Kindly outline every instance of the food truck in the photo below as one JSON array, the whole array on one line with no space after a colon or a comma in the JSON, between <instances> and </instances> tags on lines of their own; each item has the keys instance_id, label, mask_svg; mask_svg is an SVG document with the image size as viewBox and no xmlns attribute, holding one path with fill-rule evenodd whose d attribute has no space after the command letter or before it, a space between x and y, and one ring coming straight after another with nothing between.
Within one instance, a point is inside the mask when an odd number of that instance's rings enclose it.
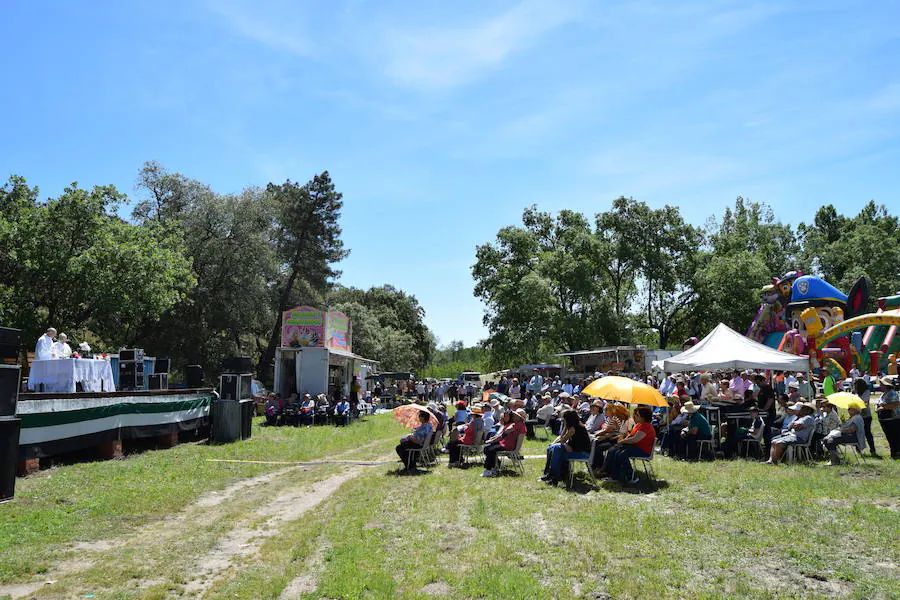
<instances>
[{"instance_id":1,"label":"food truck","mask_svg":"<svg viewBox=\"0 0 900 600\"><path fill-rule=\"evenodd\" d=\"M283 396L296 392L301 395L307 393L314 395L324 393L333 398L350 395L350 384L355 376L365 392L368 375L377 370L378 361L357 355L352 352L352 322L344 313L337 311L324 311L310 306L301 306L284 312L282 316L281 346L275 352L275 392Z\"/></svg>"}]
</instances>

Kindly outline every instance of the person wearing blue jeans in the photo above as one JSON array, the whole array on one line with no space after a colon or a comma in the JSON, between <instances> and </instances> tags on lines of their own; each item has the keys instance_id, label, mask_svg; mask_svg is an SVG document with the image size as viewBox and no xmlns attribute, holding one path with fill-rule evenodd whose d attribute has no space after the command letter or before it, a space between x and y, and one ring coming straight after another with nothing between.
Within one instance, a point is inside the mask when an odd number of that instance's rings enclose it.
<instances>
[{"instance_id":1,"label":"person wearing blue jeans","mask_svg":"<svg viewBox=\"0 0 900 600\"><path fill-rule=\"evenodd\" d=\"M639 406L634 411L633 416L635 424L629 434L620 438L616 446L608 451L604 462L603 471L606 475L604 481L618 481L622 483L637 483L638 479L634 475L630 461L630 457L650 457L656 434L651 422L652 418L652 410L646 406Z\"/></svg>"},{"instance_id":2,"label":"person wearing blue jeans","mask_svg":"<svg viewBox=\"0 0 900 600\"><path fill-rule=\"evenodd\" d=\"M586 428L579 418L577 411L568 410L562 413L565 430L548 448L544 474L539 481L554 485L567 477L568 460L578 458L587 459L589 455L591 440Z\"/></svg>"}]
</instances>

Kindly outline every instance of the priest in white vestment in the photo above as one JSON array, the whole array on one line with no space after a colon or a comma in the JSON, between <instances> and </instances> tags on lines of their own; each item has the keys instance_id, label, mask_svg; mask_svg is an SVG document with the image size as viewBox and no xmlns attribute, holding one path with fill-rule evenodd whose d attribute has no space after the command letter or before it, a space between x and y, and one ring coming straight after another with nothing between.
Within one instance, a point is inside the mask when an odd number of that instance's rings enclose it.
<instances>
[{"instance_id":1,"label":"priest in white vestment","mask_svg":"<svg viewBox=\"0 0 900 600\"><path fill-rule=\"evenodd\" d=\"M52 350L53 358L62 359L71 358L72 350L67 341L67 334L61 333L58 337L58 341L53 344Z\"/></svg>"},{"instance_id":2,"label":"priest in white vestment","mask_svg":"<svg viewBox=\"0 0 900 600\"><path fill-rule=\"evenodd\" d=\"M47 329L45 333L38 339L35 351L35 360L49 360L53 358L53 351L54 339L57 333L53 327Z\"/></svg>"}]
</instances>

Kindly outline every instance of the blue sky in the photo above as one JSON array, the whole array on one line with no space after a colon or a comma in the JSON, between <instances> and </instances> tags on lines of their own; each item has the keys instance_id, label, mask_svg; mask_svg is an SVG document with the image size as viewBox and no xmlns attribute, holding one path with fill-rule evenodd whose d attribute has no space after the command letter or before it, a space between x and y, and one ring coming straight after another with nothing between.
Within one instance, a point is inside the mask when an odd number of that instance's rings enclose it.
<instances>
[{"instance_id":1,"label":"blue sky","mask_svg":"<svg viewBox=\"0 0 900 600\"><path fill-rule=\"evenodd\" d=\"M51 197L73 180L84 186L112 183L131 195L141 163L152 159L226 193L287 178L302 181L327 168L344 196L344 240L353 253L341 264L344 284L365 287L389 282L416 295L427 311L426 321L444 343L459 338L471 345L485 334L470 275L476 245L492 240L500 227L520 220L522 208L535 202L542 210L576 209L593 216L622 194L656 205L675 204L697 225L741 195L770 204L783 222L809 220L819 205L831 203L852 214L871 198L896 210L900 174L900 4L893 2L756 2L408 1L251 2L207 1L30 2L7 0L0 9L0 49L6 76L0 100L0 175L21 174Z\"/></svg>"}]
</instances>

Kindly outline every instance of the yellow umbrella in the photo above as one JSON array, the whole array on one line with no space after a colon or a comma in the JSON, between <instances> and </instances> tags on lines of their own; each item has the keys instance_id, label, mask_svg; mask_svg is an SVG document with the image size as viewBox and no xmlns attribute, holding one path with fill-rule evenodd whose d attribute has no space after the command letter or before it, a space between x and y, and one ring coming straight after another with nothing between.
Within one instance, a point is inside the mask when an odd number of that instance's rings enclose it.
<instances>
[{"instance_id":1,"label":"yellow umbrella","mask_svg":"<svg viewBox=\"0 0 900 600\"><path fill-rule=\"evenodd\" d=\"M667 407L668 403L659 391L650 385L621 376L606 376L591 382L581 393L595 397L631 404L637 404L662 407Z\"/></svg>"},{"instance_id":2,"label":"yellow umbrella","mask_svg":"<svg viewBox=\"0 0 900 600\"><path fill-rule=\"evenodd\" d=\"M839 408L846 409L852 408L863 409L866 407L865 402L857 395L847 392L838 392L827 396L828 402Z\"/></svg>"}]
</instances>

